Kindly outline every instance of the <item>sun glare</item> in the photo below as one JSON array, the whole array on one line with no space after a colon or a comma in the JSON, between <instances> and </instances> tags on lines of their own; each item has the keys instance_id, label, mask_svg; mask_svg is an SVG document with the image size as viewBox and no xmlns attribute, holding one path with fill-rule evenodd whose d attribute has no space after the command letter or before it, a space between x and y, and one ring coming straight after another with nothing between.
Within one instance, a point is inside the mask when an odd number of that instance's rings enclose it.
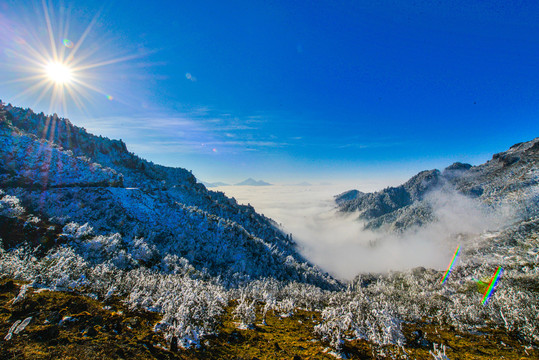
<instances>
[{"instance_id":1,"label":"sun glare","mask_svg":"<svg viewBox=\"0 0 539 360\"><path fill-rule=\"evenodd\" d=\"M69 67L64 64L56 62L51 62L47 64L45 69L46 73L50 80L51 80L57 84L61 85L69 83L72 79L72 71Z\"/></svg>"},{"instance_id":2,"label":"sun glare","mask_svg":"<svg viewBox=\"0 0 539 360\"><path fill-rule=\"evenodd\" d=\"M85 29L81 27L78 31L72 29L70 34L70 11L62 8L55 9L51 2L43 0L42 5L43 20L37 19L36 27L29 29L10 28L10 34L15 40L10 48L0 51L4 51L16 60L10 65L18 76L4 83L17 83L24 84L21 91L15 98L31 96L37 104L44 98L50 98L48 112L62 112L67 115L67 108L74 106L84 111L88 103L94 98L91 93L98 93L110 101L117 98L111 95L111 89L103 89L104 85L111 86L111 79L105 78L100 74L101 68L136 59L145 54L138 52L131 55L115 56L116 52L99 46L100 37L91 35L92 29L99 20L99 13L91 20ZM35 15L28 14L33 20ZM36 8L36 14L41 11Z\"/></svg>"}]
</instances>

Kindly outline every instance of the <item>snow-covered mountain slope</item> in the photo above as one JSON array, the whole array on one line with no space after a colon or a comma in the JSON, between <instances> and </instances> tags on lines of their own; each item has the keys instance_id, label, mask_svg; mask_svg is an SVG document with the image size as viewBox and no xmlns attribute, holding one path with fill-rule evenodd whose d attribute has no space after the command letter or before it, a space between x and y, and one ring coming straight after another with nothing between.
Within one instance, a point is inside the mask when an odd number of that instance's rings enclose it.
<instances>
[{"instance_id":1,"label":"snow-covered mountain slope","mask_svg":"<svg viewBox=\"0 0 539 360\"><path fill-rule=\"evenodd\" d=\"M0 185L9 187L16 186L28 188L44 188L78 186L121 186L123 181L122 176L112 169L93 162L89 158L82 156L75 156L71 150L65 150L54 144L30 134L25 133L14 127L4 125L0 127L0 146L2 153L0 160Z\"/></svg>"},{"instance_id":2,"label":"snow-covered mountain slope","mask_svg":"<svg viewBox=\"0 0 539 360\"><path fill-rule=\"evenodd\" d=\"M240 205L220 192L209 191L187 170L156 165L129 152L123 142L93 135L62 118L35 113L31 110L1 104L0 111L0 210L1 223L6 223L8 218L24 221L33 216L57 228L60 239L72 238L78 242L114 242L127 258L125 266L153 266L160 268L165 257L174 256L213 276L221 276L231 283L244 279L265 277L308 282L326 287L336 285L332 279L310 264L297 251L289 236L281 232L272 220L256 213L252 207ZM87 224L81 234L74 236L81 224ZM140 248L146 249L144 256L135 255ZM77 247L83 251L90 251L91 245ZM111 254L105 254L102 260L112 258ZM90 254L85 254L90 258L97 258Z\"/></svg>"},{"instance_id":3,"label":"snow-covered mountain slope","mask_svg":"<svg viewBox=\"0 0 539 360\"><path fill-rule=\"evenodd\" d=\"M494 155L492 159L484 164L476 166L456 162L442 171L434 169L421 172L402 185L395 187L390 187L374 193L365 193L355 190L348 191L335 197L339 209L344 212L358 212L361 220L365 221L365 227L371 229L382 228L397 231L401 231L414 226L421 226L436 219L433 199L440 197L447 199L462 197L472 199L482 206L492 209L506 206L518 218L526 219L539 214L539 137L534 140L514 145L507 151Z\"/></svg>"}]
</instances>

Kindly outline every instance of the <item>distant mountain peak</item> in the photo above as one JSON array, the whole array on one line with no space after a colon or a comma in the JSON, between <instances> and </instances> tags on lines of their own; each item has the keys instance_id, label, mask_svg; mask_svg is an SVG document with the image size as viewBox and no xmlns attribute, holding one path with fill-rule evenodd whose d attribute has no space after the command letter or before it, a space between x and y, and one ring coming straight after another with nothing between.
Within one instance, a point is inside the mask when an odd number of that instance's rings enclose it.
<instances>
[{"instance_id":1,"label":"distant mountain peak","mask_svg":"<svg viewBox=\"0 0 539 360\"><path fill-rule=\"evenodd\" d=\"M235 184L237 186L268 186L273 185L262 180L254 180L253 178L249 178L239 183Z\"/></svg>"}]
</instances>

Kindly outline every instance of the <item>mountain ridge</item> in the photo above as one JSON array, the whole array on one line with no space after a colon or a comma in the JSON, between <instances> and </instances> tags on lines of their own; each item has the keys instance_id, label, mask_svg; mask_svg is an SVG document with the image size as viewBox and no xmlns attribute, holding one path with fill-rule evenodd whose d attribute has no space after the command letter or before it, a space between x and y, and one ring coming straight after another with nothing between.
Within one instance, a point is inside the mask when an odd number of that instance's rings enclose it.
<instances>
[{"instance_id":1,"label":"mountain ridge","mask_svg":"<svg viewBox=\"0 0 539 360\"><path fill-rule=\"evenodd\" d=\"M35 113L31 110L2 104L0 108L0 146L2 150L0 158L0 181L3 199L16 199L25 216L37 215L61 228L73 222L80 225L87 223L92 236L111 236L116 232L121 239L121 248L129 259L125 264L136 264L136 250L130 244L135 241L148 250L148 256L158 263L170 254L185 259L199 270L208 272L214 276L222 275L232 281L269 276L284 280L300 280L333 287L336 283L300 255L289 235L283 233L274 221L259 214L250 206L240 205L220 192L208 191L188 170L162 166L143 159L128 151L124 142L93 135L54 114L50 116Z\"/></svg>"},{"instance_id":2,"label":"mountain ridge","mask_svg":"<svg viewBox=\"0 0 539 360\"><path fill-rule=\"evenodd\" d=\"M390 187L371 193L363 193L357 190L351 190L335 196L334 198L340 212L358 212L358 218L365 222L366 229L389 229L395 231L403 231L413 226L420 226L434 221L435 217L432 205L426 197L433 192L440 191L462 195L475 200L488 207L509 205L517 210L518 216L526 218L537 214L537 207L532 205L539 200L539 138L513 145L506 151L493 155L491 160L476 166L458 162L452 164L441 171L436 169L421 171L400 186Z\"/></svg>"}]
</instances>

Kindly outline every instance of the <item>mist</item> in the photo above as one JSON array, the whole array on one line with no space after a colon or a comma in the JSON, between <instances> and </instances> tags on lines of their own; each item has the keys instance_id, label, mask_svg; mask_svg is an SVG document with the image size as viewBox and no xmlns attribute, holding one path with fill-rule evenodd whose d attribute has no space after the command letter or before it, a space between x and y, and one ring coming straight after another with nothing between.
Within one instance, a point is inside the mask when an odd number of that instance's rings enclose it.
<instances>
[{"instance_id":1,"label":"mist","mask_svg":"<svg viewBox=\"0 0 539 360\"><path fill-rule=\"evenodd\" d=\"M500 227L500 216L496 213L487 211L476 201L451 191L444 190L431 193L427 199L434 209L437 222L399 234L387 232L365 230L363 222L359 221L357 212L344 214L337 211L333 196L351 188L331 186L293 186L275 185L258 187L254 186L230 186L218 188L229 196L233 196L241 204L251 204L256 211L275 220L285 232L292 234L300 252L313 263L337 278L348 280L360 273L373 272L386 272L390 270L402 270L420 266L442 270L448 266L457 244L455 234L466 233L476 233Z\"/></svg>"}]
</instances>

